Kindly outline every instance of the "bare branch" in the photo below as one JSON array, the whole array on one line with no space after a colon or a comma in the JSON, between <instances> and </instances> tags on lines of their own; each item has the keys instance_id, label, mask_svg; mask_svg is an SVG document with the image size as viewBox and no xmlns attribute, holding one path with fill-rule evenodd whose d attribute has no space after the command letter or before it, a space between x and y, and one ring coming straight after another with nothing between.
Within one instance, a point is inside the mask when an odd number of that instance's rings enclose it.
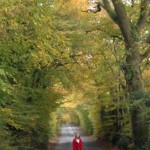
<instances>
[{"instance_id":1,"label":"bare branch","mask_svg":"<svg viewBox=\"0 0 150 150\"><path fill-rule=\"evenodd\" d=\"M111 37L119 39L123 41L125 40L121 37L117 35L110 35Z\"/></svg>"},{"instance_id":2,"label":"bare branch","mask_svg":"<svg viewBox=\"0 0 150 150\"><path fill-rule=\"evenodd\" d=\"M123 41L123 38L122 37L118 35L114 35L108 32L107 31L100 28L96 28L98 29L87 30L85 31L86 33L87 34L91 32L97 31L101 31L106 33L108 35L114 38L116 38Z\"/></svg>"},{"instance_id":3,"label":"bare branch","mask_svg":"<svg viewBox=\"0 0 150 150\"><path fill-rule=\"evenodd\" d=\"M145 23L149 14L150 10L149 12L149 7L150 1L148 0L141 0L141 7L140 16L137 23L138 30L142 30L141 29Z\"/></svg>"}]
</instances>

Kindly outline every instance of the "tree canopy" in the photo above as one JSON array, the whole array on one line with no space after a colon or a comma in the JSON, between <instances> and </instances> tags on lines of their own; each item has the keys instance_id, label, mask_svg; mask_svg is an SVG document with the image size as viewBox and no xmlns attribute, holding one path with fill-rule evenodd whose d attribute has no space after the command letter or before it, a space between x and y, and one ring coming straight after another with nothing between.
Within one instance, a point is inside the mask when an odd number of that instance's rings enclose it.
<instances>
[{"instance_id":1,"label":"tree canopy","mask_svg":"<svg viewBox=\"0 0 150 150\"><path fill-rule=\"evenodd\" d=\"M47 145L48 140L53 138L58 134L61 123L72 123L81 126L85 132L94 136L98 139L106 139L123 150L130 149L149 150L150 146L149 144L150 136L149 130L150 98L150 70L149 65L150 61L149 48L149 5L149 0L137 0L133 1L113 0L92 1L92 4L86 0L51 0L53 1L45 0L6 0L1 0L0 5L0 88L0 142L1 140L0 149L5 150L21 150L34 149L45 150ZM102 9L92 12L93 3Z\"/></svg>"}]
</instances>

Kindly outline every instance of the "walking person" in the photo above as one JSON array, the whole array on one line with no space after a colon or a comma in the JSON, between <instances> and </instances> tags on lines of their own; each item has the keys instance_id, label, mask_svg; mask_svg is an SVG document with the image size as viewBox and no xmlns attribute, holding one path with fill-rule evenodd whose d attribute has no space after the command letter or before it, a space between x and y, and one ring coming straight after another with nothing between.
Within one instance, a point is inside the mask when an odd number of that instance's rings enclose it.
<instances>
[{"instance_id":1,"label":"walking person","mask_svg":"<svg viewBox=\"0 0 150 150\"><path fill-rule=\"evenodd\" d=\"M80 137L80 133L76 133L74 140L73 138L72 146L72 150L83 150L83 146L82 139Z\"/></svg>"}]
</instances>

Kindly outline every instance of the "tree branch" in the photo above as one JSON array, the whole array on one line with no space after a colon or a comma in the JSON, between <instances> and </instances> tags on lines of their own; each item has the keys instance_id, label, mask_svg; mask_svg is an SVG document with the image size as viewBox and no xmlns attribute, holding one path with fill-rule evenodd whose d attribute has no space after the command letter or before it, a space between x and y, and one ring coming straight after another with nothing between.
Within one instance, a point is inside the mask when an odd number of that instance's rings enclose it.
<instances>
[{"instance_id":1,"label":"tree branch","mask_svg":"<svg viewBox=\"0 0 150 150\"><path fill-rule=\"evenodd\" d=\"M130 48L132 44L133 40L132 39L132 32L130 22L127 15L125 7L122 1L120 0L112 0L112 2L114 6L115 11L118 19L118 24L119 26L125 41L127 49L128 48Z\"/></svg>"},{"instance_id":2,"label":"tree branch","mask_svg":"<svg viewBox=\"0 0 150 150\"><path fill-rule=\"evenodd\" d=\"M103 4L101 4L101 7L103 7L111 18L116 24L117 22L117 17L115 12L111 7L110 2L107 0L103 0Z\"/></svg>"},{"instance_id":3,"label":"tree branch","mask_svg":"<svg viewBox=\"0 0 150 150\"><path fill-rule=\"evenodd\" d=\"M150 11L149 12L149 7L150 1L148 0L141 0L141 7L140 16L137 23L138 30L141 30L142 28L145 23Z\"/></svg>"},{"instance_id":4,"label":"tree branch","mask_svg":"<svg viewBox=\"0 0 150 150\"><path fill-rule=\"evenodd\" d=\"M98 29L87 30L85 31L86 33L87 34L91 32L97 31L101 31L106 33L108 35L114 38L116 38L123 41L123 38L118 35L113 35L108 32L107 31L100 28L96 28Z\"/></svg>"}]
</instances>

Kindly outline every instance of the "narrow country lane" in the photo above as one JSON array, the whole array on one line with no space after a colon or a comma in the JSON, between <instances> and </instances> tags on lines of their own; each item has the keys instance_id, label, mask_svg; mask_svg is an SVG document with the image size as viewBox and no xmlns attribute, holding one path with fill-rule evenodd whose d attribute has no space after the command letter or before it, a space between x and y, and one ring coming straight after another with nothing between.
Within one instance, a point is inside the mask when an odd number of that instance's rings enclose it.
<instances>
[{"instance_id":1,"label":"narrow country lane","mask_svg":"<svg viewBox=\"0 0 150 150\"><path fill-rule=\"evenodd\" d=\"M54 150L72 150L72 141L74 137L74 134L79 131L81 135L82 141L83 139L83 144L84 150L101 150L98 146L97 144L91 137L84 134L79 127L77 127L69 125L63 125L61 129L61 134L55 147Z\"/></svg>"}]
</instances>

